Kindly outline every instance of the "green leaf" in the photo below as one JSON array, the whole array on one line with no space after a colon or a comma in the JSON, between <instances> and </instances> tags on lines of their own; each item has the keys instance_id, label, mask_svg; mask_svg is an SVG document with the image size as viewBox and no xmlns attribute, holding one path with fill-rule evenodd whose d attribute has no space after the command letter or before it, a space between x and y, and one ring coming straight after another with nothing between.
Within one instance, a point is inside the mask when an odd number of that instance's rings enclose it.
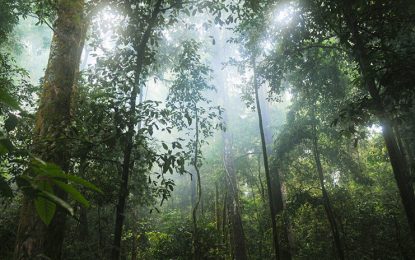
<instances>
[{"instance_id":1,"label":"green leaf","mask_svg":"<svg viewBox=\"0 0 415 260\"><path fill-rule=\"evenodd\" d=\"M169 160L165 161L165 162L162 168L163 169L163 173L167 173L165 172L169 171L170 167L170 161Z\"/></svg>"},{"instance_id":2,"label":"green leaf","mask_svg":"<svg viewBox=\"0 0 415 260\"><path fill-rule=\"evenodd\" d=\"M162 143L163 148L166 150L168 150L168 146L164 143Z\"/></svg>"},{"instance_id":3,"label":"green leaf","mask_svg":"<svg viewBox=\"0 0 415 260\"><path fill-rule=\"evenodd\" d=\"M53 180L54 185L55 184L65 191L69 194L70 194L72 198L82 204L83 206L88 207L90 206L90 204L86 198L75 188L73 186L58 180Z\"/></svg>"},{"instance_id":4,"label":"green leaf","mask_svg":"<svg viewBox=\"0 0 415 260\"><path fill-rule=\"evenodd\" d=\"M182 10L184 11L183 12L188 16L190 16L190 11L186 8Z\"/></svg>"},{"instance_id":5,"label":"green leaf","mask_svg":"<svg viewBox=\"0 0 415 260\"><path fill-rule=\"evenodd\" d=\"M54 203L50 200L48 200L47 195L48 193L53 194L53 189L51 185L49 184L47 180L41 180L43 181L34 182L32 183L33 187L40 191L41 192L36 194L35 202L34 200L36 210L39 216L43 222L47 225L49 225L55 213L56 209L56 204Z\"/></svg>"},{"instance_id":6,"label":"green leaf","mask_svg":"<svg viewBox=\"0 0 415 260\"><path fill-rule=\"evenodd\" d=\"M84 179L77 176L66 174L66 179L67 179L83 186L90 189L100 193L103 194L102 190L97 187L93 184Z\"/></svg>"},{"instance_id":7,"label":"green leaf","mask_svg":"<svg viewBox=\"0 0 415 260\"><path fill-rule=\"evenodd\" d=\"M21 110L20 106L19 108L19 103L5 90L0 88L0 103L2 103L12 108L17 110Z\"/></svg>"},{"instance_id":8,"label":"green leaf","mask_svg":"<svg viewBox=\"0 0 415 260\"><path fill-rule=\"evenodd\" d=\"M39 216L43 222L47 225L49 225L55 213L56 209L56 204L42 196L37 196L34 202L36 210Z\"/></svg>"},{"instance_id":9,"label":"green leaf","mask_svg":"<svg viewBox=\"0 0 415 260\"><path fill-rule=\"evenodd\" d=\"M47 200L48 199L56 204L60 206L66 210L67 210L70 215L73 215L74 213L74 211L72 207L66 202L52 193L46 191L42 191L40 196L44 196Z\"/></svg>"},{"instance_id":10,"label":"green leaf","mask_svg":"<svg viewBox=\"0 0 415 260\"><path fill-rule=\"evenodd\" d=\"M36 158L32 161L32 165L36 173L42 176L54 178L59 178L71 181L102 194L103 193L101 190L91 183L77 176L72 175L64 173L60 168L60 167L52 163L46 163L41 160L37 158Z\"/></svg>"},{"instance_id":11,"label":"green leaf","mask_svg":"<svg viewBox=\"0 0 415 260\"><path fill-rule=\"evenodd\" d=\"M186 120L187 119L189 127L192 123L192 119L188 113L186 113L185 116Z\"/></svg>"},{"instance_id":12,"label":"green leaf","mask_svg":"<svg viewBox=\"0 0 415 260\"><path fill-rule=\"evenodd\" d=\"M175 148L178 147L176 148L182 149L182 147L181 143L177 142L173 142L173 148Z\"/></svg>"}]
</instances>

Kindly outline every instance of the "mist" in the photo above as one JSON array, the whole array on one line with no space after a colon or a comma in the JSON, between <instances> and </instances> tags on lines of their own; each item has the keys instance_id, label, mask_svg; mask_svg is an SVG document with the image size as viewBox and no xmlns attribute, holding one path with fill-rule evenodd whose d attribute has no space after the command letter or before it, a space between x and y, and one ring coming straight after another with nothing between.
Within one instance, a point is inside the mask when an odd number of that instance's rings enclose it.
<instances>
[{"instance_id":1,"label":"mist","mask_svg":"<svg viewBox=\"0 0 415 260\"><path fill-rule=\"evenodd\" d=\"M0 259L7 259L292 259L412 259L415 255L415 198L413 183L415 161L413 64L415 59L414 4L404 1L352 2L332 0L306 1L135 1L35 1L28 3L5 0L0 15L0 205Z\"/></svg>"}]
</instances>

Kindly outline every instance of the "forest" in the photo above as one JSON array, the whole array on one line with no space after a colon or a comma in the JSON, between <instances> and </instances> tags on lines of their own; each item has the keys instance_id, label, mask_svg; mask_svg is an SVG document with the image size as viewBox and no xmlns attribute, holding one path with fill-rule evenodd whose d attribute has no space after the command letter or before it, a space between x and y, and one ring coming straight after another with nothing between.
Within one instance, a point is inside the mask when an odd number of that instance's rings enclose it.
<instances>
[{"instance_id":1,"label":"forest","mask_svg":"<svg viewBox=\"0 0 415 260\"><path fill-rule=\"evenodd\" d=\"M171 259L278 260L301 259L415 259L415 0L0 0L0 260L51 259L167 260Z\"/></svg>"}]
</instances>

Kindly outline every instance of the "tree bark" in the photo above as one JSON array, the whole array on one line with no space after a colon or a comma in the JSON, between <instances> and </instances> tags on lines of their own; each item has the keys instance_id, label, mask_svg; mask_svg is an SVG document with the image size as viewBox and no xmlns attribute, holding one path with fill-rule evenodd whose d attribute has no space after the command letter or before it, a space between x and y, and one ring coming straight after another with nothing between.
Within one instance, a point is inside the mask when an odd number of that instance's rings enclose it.
<instances>
[{"instance_id":1,"label":"tree bark","mask_svg":"<svg viewBox=\"0 0 415 260\"><path fill-rule=\"evenodd\" d=\"M134 144L134 136L135 132L134 128L137 123L135 118L136 112L136 102L140 89L141 80L140 79L143 67L147 44L150 38L152 30L156 24L163 0L158 0L155 5L147 27L140 41L138 42L134 42L133 47L137 54L134 75L135 79L134 86L132 90L129 103L130 103L130 110L128 114L128 130L126 136L126 144L124 148L124 154L121 178L121 183L116 210L116 218L115 225L113 246L111 254L111 260L118 260L120 256L121 246L121 241L124 219L126 202L128 195L128 183L131 169L134 167L134 161L131 157ZM131 20L133 11L131 10L131 6L126 7L130 10Z\"/></svg>"},{"instance_id":2,"label":"tree bark","mask_svg":"<svg viewBox=\"0 0 415 260\"><path fill-rule=\"evenodd\" d=\"M55 163L64 171L68 171L70 155L67 138L72 119L72 103L77 74L79 69L80 58L85 37L86 27L84 20L84 0L59 0L57 4L57 19L54 24L54 31L48 63L44 78L43 91L40 100L40 105L36 117L35 126L33 152L44 161ZM23 200L14 255L14 259L31 259L42 255L55 259L60 259L65 227L66 212L59 206L50 224L47 226L41 221L36 212L33 199L25 196ZM56 195L65 200L66 194L60 190L55 190Z\"/></svg>"}]
</instances>

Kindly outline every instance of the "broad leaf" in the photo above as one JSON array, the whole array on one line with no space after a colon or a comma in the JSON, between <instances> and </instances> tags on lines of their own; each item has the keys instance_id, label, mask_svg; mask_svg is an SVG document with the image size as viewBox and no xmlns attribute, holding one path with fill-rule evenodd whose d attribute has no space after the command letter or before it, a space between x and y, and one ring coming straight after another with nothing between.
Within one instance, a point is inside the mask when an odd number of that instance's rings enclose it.
<instances>
[{"instance_id":1,"label":"broad leaf","mask_svg":"<svg viewBox=\"0 0 415 260\"><path fill-rule=\"evenodd\" d=\"M74 213L74 211L72 207L66 202L52 193L44 191L42 191L43 196L44 195L53 202L54 202L69 212L70 215L73 215Z\"/></svg>"},{"instance_id":2,"label":"broad leaf","mask_svg":"<svg viewBox=\"0 0 415 260\"><path fill-rule=\"evenodd\" d=\"M31 162L34 167L33 167L37 174L41 175L42 176L54 178L59 178L63 179L68 180L81 185L85 187L100 193L103 193L100 189L93 184L77 176L72 175L64 173L60 168L60 167L52 163L46 163L41 160L36 158L36 159Z\"/></svg>"},{"instance_id":3,"label":"broad leaf","mask_svg":"<svg viewBox=\"0 0 415 260\"><path fill-rule=\"evenodd\" d=\"M58 180L53 180L54 185L55 184L65 191L69 194L70 194L72 198L80 203L86 207L90 207L88 206L90 205L87 199L76 189L73 186Z\"/></svg>"},{"instance_id":4,"label":"broad leaf","mask_svg":"<svg viewBox=\"0 0 415 260\"><path fill-rule=\"evenodd\" d=\"M43 222L47 225L49 225L55 213L56 209L56 204L48 199L42 196L37 196L34 202L36 210L39 216Z\"/></svg>"}]
</instances>

